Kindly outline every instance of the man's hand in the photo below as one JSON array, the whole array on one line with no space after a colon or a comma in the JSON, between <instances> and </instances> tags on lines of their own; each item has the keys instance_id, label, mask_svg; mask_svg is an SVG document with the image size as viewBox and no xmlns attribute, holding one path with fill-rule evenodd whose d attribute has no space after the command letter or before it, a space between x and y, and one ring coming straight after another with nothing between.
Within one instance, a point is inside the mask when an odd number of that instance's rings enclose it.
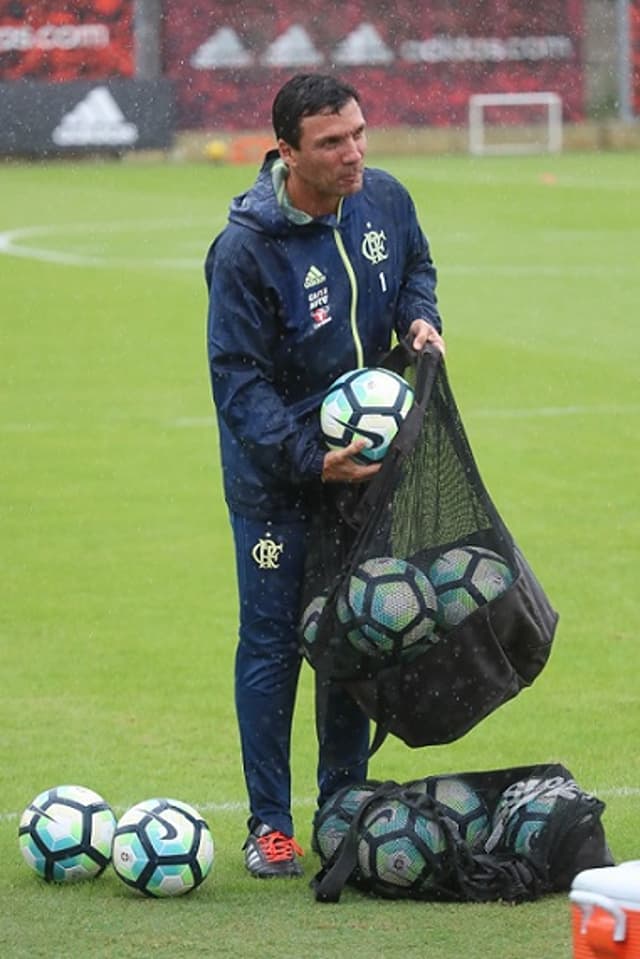
<instances>
[{"instance_id":1,"label":"man's hand","mask_svg":"<svg viewBox=\"0 0 640 959\"><path fill-rule=\"evenodd\" d=\"M443 356L445 353L445 346L444 341L440 333L427 321L423 319L415 319L409 328L409 336L413 338L411 345L416 352L421 352L428 343L433 344L440 352Z\"/></svg>"},{"instance_id":2,"label":"man's hand","mask_svg":"<svg viewBox=\"0 0 640 959\"><path fill-rule=\"evenodd\" d=\"M325 455L322 474L322 482L331 482L360 483L370 480L380 469L380 464L363 465L352 458L367 446L367 441L363 439L354 440L349 446L342 449L330 451Z\"/></svg>"}]
</instances>

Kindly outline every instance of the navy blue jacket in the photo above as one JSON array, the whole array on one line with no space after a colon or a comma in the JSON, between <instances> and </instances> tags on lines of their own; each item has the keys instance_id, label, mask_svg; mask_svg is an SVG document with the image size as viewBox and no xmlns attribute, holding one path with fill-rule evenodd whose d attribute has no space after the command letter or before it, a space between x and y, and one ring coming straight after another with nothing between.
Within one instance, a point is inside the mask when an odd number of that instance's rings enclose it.
<instances>
[{"instance_id":1,"label":"navy blue jacket","mask_svg":"<svg viewBox=\"0 0 640 959\"><path fill-rule=\"evenodd\" d=\"M271 174L278 152L270 151L252 188L232 201L227 226L210 247L204 271L209 289L208 350L213 395L218 418L225 496L231 510L251 517L284 521L299 516L308 495L319 480L326 451L320 436L318 410L325 390L339 374L358 367L377 365L392 344L392 333L403 336L415 318L424 318L441 330L435 295L436 276L426 239L418 223L413 203L406 189L392 176L378 169L365 169L363 190L342 200L337 214L295 223L282 209Z\"/></svg>"}]
</instances>

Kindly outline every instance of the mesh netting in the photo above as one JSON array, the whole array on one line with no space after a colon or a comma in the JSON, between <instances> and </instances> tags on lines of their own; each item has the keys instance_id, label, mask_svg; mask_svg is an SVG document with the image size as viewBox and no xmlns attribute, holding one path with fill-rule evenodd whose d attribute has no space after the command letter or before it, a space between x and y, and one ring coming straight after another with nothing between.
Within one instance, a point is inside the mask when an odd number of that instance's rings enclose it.
<instances>
[{"instance_id":1,"label":"mesh netting","mask_svg":"<svg viewBox=\"0 0 640 959\"><path fill-rule=\"evenodd\" d=\"M348 595L351 578L365 563L385 556L407 561L427 575L434 559L457 544L479 545L492 549L513 567L512 544L479 478L456 406L452 403L445 368L430 356L418 371L413 363L400 370L416 389L416 402L378 474L368 487L324 486L322 503L318 503L308 556L302 619L304 645L329 643L332 657L345 658L343 674L375 669L376 663L367 663L344 643L345 624L337 614L342 596ZM312 641L305 629L304 611L327 598L322 615L314 624ZM409 356L399 350L391 355L394 364Z\"/></svg>"},{"instance_id":2,"label":"mesh netting","mask_svg":"<svg viewBox=\"0 0 640 959\"><path fill-rule=\"evenodd\" d=\"M606 804L581 788L567 768L559 764L541 764L511 768L430 776L402 784L372 780L340 790L317 812L313 835L323 865L311 884L319 901L338 902L345 883L384 898L407 898L426 900L520 902L569 888L579 871L613 865L601 818ZM469 826L480 823L479 831Z\"/></svg>"},{"instance_id":3,"label":"mesh netting","mask_svg":"<svg viewBox=\"0 0 640 959\"><path fill-rule=\"evenodd\" d=\"M534 679L548 658L557 616L498 513L480 477L439 353L423 354L416 359L402 345L390 354L388 365L412 383L416 400L386 455L379 472L367 485L324 484L314 508L301 617L301 638L305 654L322 679L342 681L367 713L413 746L453 740ZM425 629L411 621L412 637L421 641L407 643L406 622L395 605L383 601L389 586L381 579L379 591L366 575L368 608L353 609L353 583L379 558L402 560L411 566L409 597L426 577L437 593L437 611L424 590L415 607L424 609ZM371 641L382 636L378 650ZM381 609L388 619L381 623Z\"/></svg>"}]
</instances>

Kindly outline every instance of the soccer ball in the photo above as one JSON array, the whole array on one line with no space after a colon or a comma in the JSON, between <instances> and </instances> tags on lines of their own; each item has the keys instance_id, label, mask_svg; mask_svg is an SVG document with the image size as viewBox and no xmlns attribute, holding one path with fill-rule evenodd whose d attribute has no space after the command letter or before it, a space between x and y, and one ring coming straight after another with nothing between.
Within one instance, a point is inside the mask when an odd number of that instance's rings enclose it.
<instances>
[{"instance_id":1,"label":"soccer ball","mask_svg":"<svg viewBox=\"0 0 640 959\"><path fill-rule=\"evenodd\" d=\"M327 601L327 597L323 595L317 595L308 605L301 616L300 631L304 644L310 646L315 642L319 621Z\"/></svg>"},{"instance_id":2,"label":"soccer ball","mask_svg":"<svg viewBox=\"0 0 640 959\"><path fill-rule=\"evenodd\" d=\"M365 879L372 880L375 890L382 895L397 896L399 890L428 889L433 883L447 848L446 836L438 822L400 799L389 798L373 804L363 817L358 845L358 868Z\"/></svg>"},{"instance_id":3,"label":"soccer ball","mask_svg":"<svg viewBox=\"0 0 640 959\"><path fill-rule=\"evenodd\" d=\"M426 576L418 568L403 560L390 557L376 557L366 561L357 568L349 579L346 592L338 597L336 608L338 618L345 627L347 639L358 651L374 657L383 658L395 653L406 657L423 652L437 638L434 634L437 600L433 587Z\"/></svg>"},{"instance_id":4,"label":"soccer ball","mask_svg":"<svg viewBox=\"0 0 640 959\"><path fill-rule=\"evenodd\" d=\"M112 858L115 871L125 884L145 895L158 898L182 895L189 892L201 884L211 871L214 859L214 845L209 827L196 809L184 802L163 798L154 798L137 804L126 811L117 823L113 840Z\"/></svg>"},{"instance_id":5,"label":"soccer ball","mask_svg":"<svg viewBox=\"0 0 640 959\"><path fill-rule=\"evenodd\" d=\"M491 824L489 811L481 795L462 778L454 776L441 777L434 776L408 783L407 788L417 795L428 795L436 802L439 811L460 839L474 851L480 850L489 835Z\"/></svg>"},{"instance_id":6,"label":"soccer ball","mask_svg":"<svg viewBox=\"0 0 640 959\"><path fill-rule=\"evenodd\" d=\"M22 814L19 825L19 844L24 860L35 872L47 881L66 882L93 878L102 873L110 860L111 844L116 822L114 813L102 797L91 789L76 785L61 785L44 791L37 795Z\"/></svg>"},{"instance_id":7,"label":"soccer ball","mask_svg":"<svg viewBox=\"0 0 640 959\"><path fill-rule=\"evenodd\" d=\"M437 624L444 628L452 628L461 622L477 608L504 593L513 580L512 572L504 559L493 551L484 547L468 545L450 549L439 556L431 565L428 575L437 595Z\"/></svg>"},{"instance_id":8,"label":"soccer ball","mask_svg":"<svg viewBox=\"0 0 640 959\"><path fill-rule=\"evenodd\" d=\"M365 785L345 786L332 795L318 812L314 822L314 832L313 836L314 846L320 857L322 862L326 863L338 849L350 827L353 819L360 806L374 792L374 787Z\"/></svg>"},{"instance_id":9,"label":"soccer ball","mask_svg":"<svg viewBox=\"0 0 640 959\"><path fill-rule=\"evenodd\" d=\"M498 800L494 811L492 839L498 841L501 850L521 855L530 855L535 849L560 796L558 789L549 788L549 784L543 781L532 781L513 784L505 789Z\"/></svg>"},{"instance_id":10,"label":"soccer ball","mask_svg":"<svg viewBox=\"0 0 640 959\"><path fill-rule=\"evenodd\" d=\"M330 450L344 448L357 439L364 438L369 444L355 457L364 463L378 462L384 457L390 444L413 404L413 390L403 378L392 371L380 368L364 368L343 374L331 385L322 402L320 412L320 427L325 440Z\"/></svg>"}]
</instances>

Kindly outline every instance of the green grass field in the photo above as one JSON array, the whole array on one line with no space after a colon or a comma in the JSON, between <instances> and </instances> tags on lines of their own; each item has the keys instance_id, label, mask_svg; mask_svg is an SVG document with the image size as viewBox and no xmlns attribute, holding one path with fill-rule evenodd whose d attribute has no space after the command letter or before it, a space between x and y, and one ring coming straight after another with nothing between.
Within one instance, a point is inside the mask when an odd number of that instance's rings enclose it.
<instances>
[{"instance_id":1,"label":"green grass field","mask_svg":"<svg viewBox=\"0 0 640 959\"><path fill-rule=\"evenodd\" d=\"M347 889L337 907L316 904L306 882L258 883L245 876L241 855L246 815L232 700L236 599L231 543L222 497L205 353L205 291L201 264L210 239L223 225L229 198L253 180L253 168L108 163L0 165L0 282L2 333L2 555L0 747L0 954L4 957L150 957L232 956L352 958L424 953L431 959L567 959L571 951L568 901L564 893L518 907L383 902ZM562 615L553 654L539 681L454 744L416 751L390 739L373 759L371 776L404 780L429 774L559 760L608 804L603 821L616 859L640 857L640 776L635 738L640 730L638 556L639 417L640 186L637 154L508 158L430 157L370 159L397 174L412 191L439 267L449 375L480 469L493 498ZM95 882L69 887L47 886L25 867L17 847L19 813L39 791L68 781L99 790L119 814L136 801L162 794L196 804L210 821L218 852L213 873L193 896L164 902L138 899L109 870ZM304 669L293 742L296 828L310 879L319 864L309 850L315 763L310 669Z\"/></svg>"}]
</instances>

